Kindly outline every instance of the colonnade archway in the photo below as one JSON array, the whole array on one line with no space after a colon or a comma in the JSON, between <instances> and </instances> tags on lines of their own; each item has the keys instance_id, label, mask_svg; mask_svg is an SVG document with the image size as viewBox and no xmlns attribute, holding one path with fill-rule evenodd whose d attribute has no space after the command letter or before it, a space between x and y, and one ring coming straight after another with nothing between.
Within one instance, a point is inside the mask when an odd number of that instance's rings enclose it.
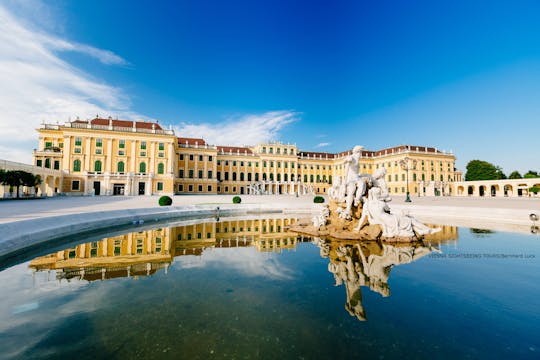
<instances>
[{"instance_id":1,"label":"colonnade archway","mask_svg":"<svg viewBox=\"0 0 540 360\"><path fill-rule=\"evenodd\" d=\"M453 186L455 190L454 193L458 196L483 197L540 197L540 191L536 192L530 190L531 188L540 187L540 178L532 178L530 179L512 179L492 180L455 182Z\"/></svg>"}]
</instances>

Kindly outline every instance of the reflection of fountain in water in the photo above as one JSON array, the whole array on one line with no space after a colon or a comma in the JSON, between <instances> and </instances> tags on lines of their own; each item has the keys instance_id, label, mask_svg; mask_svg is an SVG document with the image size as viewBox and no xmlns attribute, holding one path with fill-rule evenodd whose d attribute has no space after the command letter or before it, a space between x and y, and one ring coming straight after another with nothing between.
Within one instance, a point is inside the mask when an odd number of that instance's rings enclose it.
<instances>
[{"instance_id":1,"label":"reflection of fountain in water","mask_svg":"<svg viewBox=\"0 0 540 360\"><path fill-rule=\"evenodd\" d=\"M363 321L367 320L366 314L362 304L361 286L365 286L385 297L391 295L388 283L390 271L393 266L413 262L439 249L423 243L417 243L398 246L387 244L380 244L376 242L329 242L316 237L312 242L319 247L321 256L331 258L327 268L334 276L336 286L345 284L347 298L345 308L351 316L356 316L358 320Z\"/></svg>"}]
</instances>

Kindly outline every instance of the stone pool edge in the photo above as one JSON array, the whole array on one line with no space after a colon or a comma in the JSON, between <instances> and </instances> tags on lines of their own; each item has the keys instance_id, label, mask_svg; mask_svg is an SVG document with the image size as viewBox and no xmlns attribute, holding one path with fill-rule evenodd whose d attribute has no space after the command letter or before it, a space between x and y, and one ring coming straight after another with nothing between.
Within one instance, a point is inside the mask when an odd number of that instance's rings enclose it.
<instances>
[{"instance_id":1,"label":"stone pool edge","mask_svg":"<svg viewBox=\"0 0 540 360\"><path fill-rule=\"evenodd\" d=\"M176 219L180 220L184 218L210 216L230 216L271 213L303 213L310 214L316 210L316 206L297 208L284 207L280 204L239 204L233 205L221 204L218 211L216 205L191 205L112 210L45 217L0 224L0 258L10 254L19 252L31 246L42 245L56 238L102 230L109 227L114 227Z\"/></svg>"}]
</instances>

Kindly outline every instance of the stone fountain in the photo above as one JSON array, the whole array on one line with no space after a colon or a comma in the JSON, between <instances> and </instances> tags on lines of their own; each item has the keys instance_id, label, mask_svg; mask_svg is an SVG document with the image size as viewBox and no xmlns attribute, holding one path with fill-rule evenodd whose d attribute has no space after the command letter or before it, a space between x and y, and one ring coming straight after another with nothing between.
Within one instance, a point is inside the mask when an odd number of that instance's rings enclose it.
<instances>
[{"instance_id":1,"label":"stone fountain","mask_svg":"<svg viewBox=\"0 0 540 360\"><path fill-rule=\"evenodd\" d=\"M361 174L359 161L362 154L363 146L355 146L351 155L346 158L346 169L344 178L336 177L332 187L328 191L330 201L328 205L322 205L318 214L309 221L299 222L290 230L318 237L324 237L328 236L336 239L379 240L387 242L411 242L420 240L425 235L440 231L440 228L430 228L406 213L397 214L392 212L389 206L391 200L385 179L386 171L384 167L378 168L373 175L369 174Z\"/></svg>"}]
</instances>

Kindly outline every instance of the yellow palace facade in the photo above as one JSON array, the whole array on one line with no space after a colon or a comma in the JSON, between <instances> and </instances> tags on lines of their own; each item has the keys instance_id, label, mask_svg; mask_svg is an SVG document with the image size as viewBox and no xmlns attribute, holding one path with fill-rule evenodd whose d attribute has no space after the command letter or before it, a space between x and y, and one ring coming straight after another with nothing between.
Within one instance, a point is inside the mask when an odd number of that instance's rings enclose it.
<instances>
[{"instance_id":1,"label":"yellow palace facade","mask_svg":"<svg viewBox=\"0 0 540 360\"><path fill-rule=\"evenodd\" d=\"M266 194L325 194L335 178L345 174L345 161L352 152L330 153L301 151L294 145L276 142L247 147L218 146L207 144L204 139L177 137L172 129L164 129L157 123L96 118L88 121L77 120L63 124L43 124L39 129L39 147L33 151L34 165L62 171L64 177L54 192L69 195L135 195L178 194L252 194L256 192ZM461 181L461 172L455 170L455 155L431 147L402 145L377 151L364 150L360 161L361 173L371 174L383 165L387 171L386 180L391 193L404 195L407 189L413 195L452 195L453 182ZM404 170L403 162L409 167L409 171Z\"/></svg>"}]
</instances>

